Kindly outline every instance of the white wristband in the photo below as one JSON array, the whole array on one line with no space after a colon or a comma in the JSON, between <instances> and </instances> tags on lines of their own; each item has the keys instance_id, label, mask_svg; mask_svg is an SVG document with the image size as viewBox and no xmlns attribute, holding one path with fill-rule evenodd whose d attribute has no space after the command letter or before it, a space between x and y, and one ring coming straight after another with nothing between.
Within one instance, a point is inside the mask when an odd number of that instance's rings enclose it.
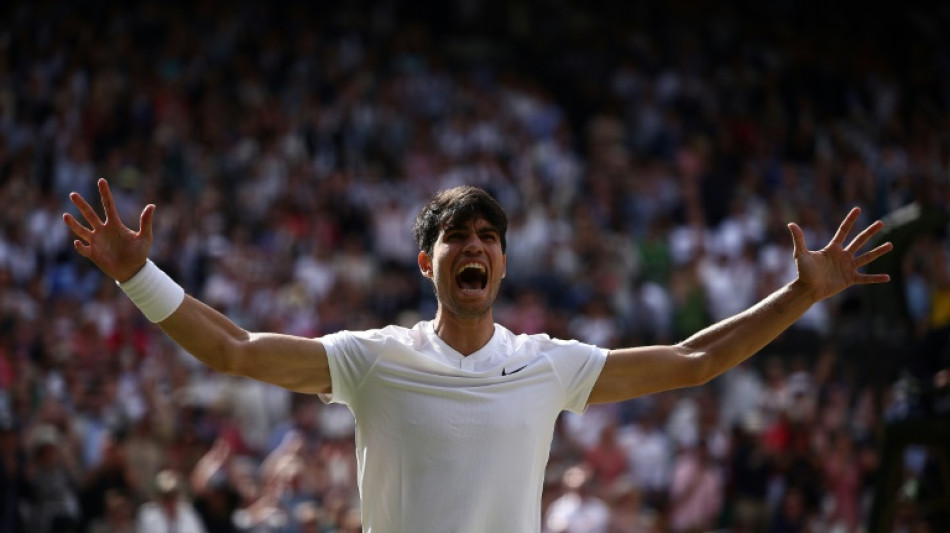
<instances>
[{"instance_id":1,"label":"white wristband","mask_svg":"<svg viewBox=\"0 0 950 533\"><path fill-rule=\"evenodd\" d=\"M184 299L185 293L184 289L151 261L147 260L145 266L131 278L124 282L116 282L140 311L153 323L161 322L167 318L180 306Z\"/></svg>"}]
</instances>

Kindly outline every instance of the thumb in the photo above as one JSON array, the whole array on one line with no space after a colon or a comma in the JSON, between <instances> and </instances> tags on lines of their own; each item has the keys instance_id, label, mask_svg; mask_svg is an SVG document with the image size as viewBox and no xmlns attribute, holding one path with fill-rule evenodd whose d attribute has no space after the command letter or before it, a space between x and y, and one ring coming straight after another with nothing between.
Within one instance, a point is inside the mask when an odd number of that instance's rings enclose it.
<instances>
[{"instance_id":1,"label":"thumb","mask_svg":"<svg viewBox=\"0 0 950 533\"><path fill-rule=\"evenodd\" d=\"M798 258L807 251L803 229L795 223L793 222L787 225L793 240L793 253L794 257Z\"/></svg>"},{"instance_id":2,"label":"thumb","mask_svg":"<svg viewBox=\"0 0 950 533\"><path fill-rule=\"evenodd\" d=\"M153 233L152 229L153 227L154 213L156 209L155 204L148 204L143 210L140 216L140 222L139 235L144 236L150 243L153 239Z\"/></svg>"}]
</instances>

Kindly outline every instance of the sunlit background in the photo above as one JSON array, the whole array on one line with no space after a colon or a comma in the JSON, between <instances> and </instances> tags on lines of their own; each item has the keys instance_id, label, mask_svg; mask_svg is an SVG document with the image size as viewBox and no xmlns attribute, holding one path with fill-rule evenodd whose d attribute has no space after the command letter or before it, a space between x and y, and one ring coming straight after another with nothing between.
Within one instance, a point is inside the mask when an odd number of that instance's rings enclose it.
<instances>
[{"instance_id":1,"label":"sunlit background","mask_svg":"<svg viewBox=\"0 0 950 533\"><path fill-rule=\"evenodd\" d=\"M665 1L612 2L448 1L198 2L3 2L0 13L0 532L144 532L166 498L179 498L184 532L359 532L352 417L346 409L251 381L215 374L173 345L90 263L75 254L62 217L72 190L94 199L96 178L110 179L124 221L134 226L145 203L158 204L152 259L195 295L246 328L310 336L430 319L435 296L419 273L409 225L421 203L437 189L467 183L487 188L510 216L508 269L494 318L515 332L542 332L610 347L673 342L747 307L795 276L786 222L799 222L811 248L823 247L850 206L862 207L861 226L882 217L896 250L875 268L893 275L887 287L856 287L820 304L753 360L703 387L665 393L562 417L553 443L543 502L545 533L949 531L950 527L950 357L950 275L947 207L950 203L950 7L919 2Z\"/></svg>"}]
</instances>

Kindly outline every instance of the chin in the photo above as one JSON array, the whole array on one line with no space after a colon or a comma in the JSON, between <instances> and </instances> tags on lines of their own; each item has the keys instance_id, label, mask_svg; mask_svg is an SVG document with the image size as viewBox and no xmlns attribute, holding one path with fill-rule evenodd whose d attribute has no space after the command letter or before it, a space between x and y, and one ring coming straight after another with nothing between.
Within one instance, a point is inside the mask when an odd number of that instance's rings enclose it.
<instances>
[{"instance_id":1,"label":"chin","mask_svg":"<svg viewBox=\"0 0 950 533\"><path fill-rule=\"evenodd\" d=\"M497 288L493 291L489 286L475 295L469 294L461 294L455 286L447 288L450 292L446 294L436 288L436 297L439 302L440 306L453 315L464 318L480 318L491 314L492 308L497 295ZM442 297L447 295L447 299Z\"/></svg>"},{"instance_id":2,"label":"chin","mask_svg":"<svg viewBox=\"0 0 950 533\"><path fill-rule=\"evenodd\" d=\"M467 318L480 318L491 313L492 305L490 299L488 303L481 302L477 303L467 303L455 301L453 305L447 307L457 316Z\"/></svg>"}]
</instances>

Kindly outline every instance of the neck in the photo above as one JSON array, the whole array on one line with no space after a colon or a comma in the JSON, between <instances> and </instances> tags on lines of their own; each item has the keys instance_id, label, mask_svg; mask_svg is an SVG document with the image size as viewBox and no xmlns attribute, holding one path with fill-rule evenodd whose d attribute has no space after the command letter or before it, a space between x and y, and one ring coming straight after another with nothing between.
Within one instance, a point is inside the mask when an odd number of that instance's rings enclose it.
<instances>
[{"instance_id":1,"label":"neck","mask_svg":"<svg viewBox=\"0 0 950 533\"><path fill-rule=\"evenodd\" d=\"M445 312L440 307L433 322L434 331L443 341L463 356L468 356L485 346L494 335L494 325L493 318L490 312L478 317L458 317Z\"/></svg>"}]
</instances>

